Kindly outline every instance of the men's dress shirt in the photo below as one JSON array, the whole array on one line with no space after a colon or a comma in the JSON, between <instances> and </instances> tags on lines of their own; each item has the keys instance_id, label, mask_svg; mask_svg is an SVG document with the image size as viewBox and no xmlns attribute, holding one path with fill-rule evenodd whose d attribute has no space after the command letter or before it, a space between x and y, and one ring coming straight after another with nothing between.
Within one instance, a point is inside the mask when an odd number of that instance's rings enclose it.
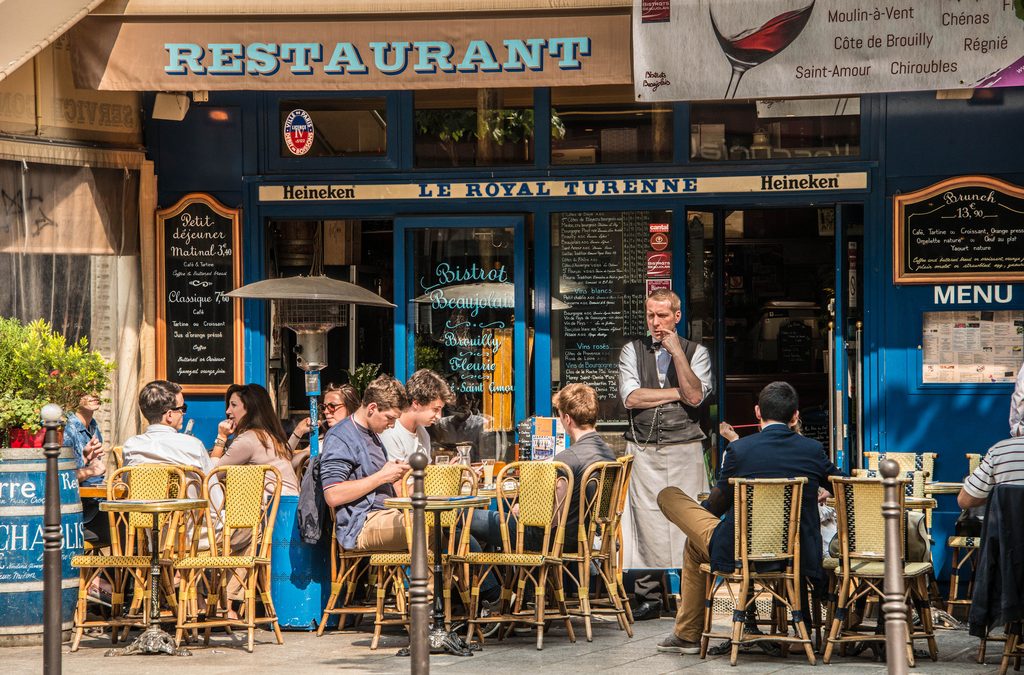
<instances>
[{"instance_id":1,"label":"men's dress shirt","mask_svg":"<svg viewBox=\"0 0 1024 675\"><path fill-rule=\"evenodd\" d=\"M86 464L84 457L84 449L92 437L96 437L102 444L102 436L95 418L91 419L88 426L84 425L76 413L68 415L64 431L63 446L72 448L75 456L76 468L83 468ZM104 476L100 474L81 481L81 485L88 486L98 486L103 484Z\"/></svg>"},{"instance_id":2,"label":"men's dress shirt","mask_svg":"<svg viewBox=\"0 0 1024 675\"><path fill-rule=\"evenodd\" d=\"M631 340L621 349L619 361L619 391L621 399L624 403L630 394L641 387L641 382L634 345ZM697 345L690 363L691 368L701 384L702 394L702 400L707 397L713 388L710 352L702 345ZM666 349L659 347L654 351L658 370L659 384L664 387L667 378L672 358Z\"/></svg>"},{"instance_id":3,"label":"men's dress shirt","mask_svg":"<svg viewBox=\"0 0 1024 675\"><path fill-rule=\"evenodd\" d=\"M208 474L215 466L201 441L194 436L180 433L172 427L161 424L150 424L143 433L130 438L123 444L124 466L160 463L169 463L193 466Z\"/></svg>"}]
</instances>

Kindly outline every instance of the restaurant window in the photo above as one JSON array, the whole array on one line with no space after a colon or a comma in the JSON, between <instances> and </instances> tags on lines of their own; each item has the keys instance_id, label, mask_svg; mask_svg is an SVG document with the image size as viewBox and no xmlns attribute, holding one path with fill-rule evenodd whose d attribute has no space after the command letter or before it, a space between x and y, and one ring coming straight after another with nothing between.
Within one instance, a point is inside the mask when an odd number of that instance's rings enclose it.
<instances>
[{"instance_id":1,"label":"restaurant window","mask_svg":"<svg viewBox=\"0 0 1024 675\"><path fill-rule=\"evenodd\" d=\"M278 133L282 133L279 154L281 158L306 157L376 157L385 156L387 152L387 102L385 97L368 98L333 98L281 99L278 105ZM313 129L308 129L311 120Z\"/></svg>"},{"instance_id":2,"label":"restaurant window","mask_svg":"<svg viewBox=\"0 0 1024 675\"><path fill-rule=\"evenodd\" d=\"M848 98L765 100L733 102L696 103L691 106L690 158L695 161L786 160L817 158L856 157L860 156L860 99Z\"/></svg>"},{"instance_id":3,"label":"restaurant window","mask_svg":"<svg viewBox=\"0 0 1024 675\"><path fill-rule=\"evenodd\" d=\"M574 87L552 89L551 148L551 163L557 165L647 163L671 161L673 144L673 112L671 103L638 103L634 101L632 87Z\"/></svg>"},{"instance_id":4,"label":"restaurant window","mask_svg":"<svg viewBox=\"0 0 1024 675\"><path fill-rule=\"evenodd\" d=\"M468 89L464 90L435 90L416 92L414 101L415 165L422 168L489 166L532 164L534 155L534 117L532 89Z\"/></svg>"},{"instance_id":5,"label":"restaurant window","mask_svg":"<svg viewBox=\"0 0 1024 675\"><path fill-rule=\"evenodd\" d=\"M627 417L618 395L618 361L620 348L627 342L646 335L645 296L657 288L672 288L672 259L669 251L671 212L662 210L570 212L552 214L552 298L551 303L552 391L556 391L569 384L580 383L594 387L599 397L599 422L625 423Z\"/></svg>"},{"instance_id":6,"label":"restaurant window","mask_svg":"<svg viewBox=\"0 0 1024 675\"><path fill-rule=\"evenodd\" d=\"M510 462L514 457L514 430L516 420L526 416L526 411L515 411L514 367L516 350L524 347L514 343L515 303L514 226L446 227L414 229L409 233L412 262L406 322L413 332L410 372L426 367L440 373L455 394L455 401L446 406L442 418L429 429L435 447L453 450L459 442L471 442L473 459L495 459Z\"/></svg>"}]
</instances>

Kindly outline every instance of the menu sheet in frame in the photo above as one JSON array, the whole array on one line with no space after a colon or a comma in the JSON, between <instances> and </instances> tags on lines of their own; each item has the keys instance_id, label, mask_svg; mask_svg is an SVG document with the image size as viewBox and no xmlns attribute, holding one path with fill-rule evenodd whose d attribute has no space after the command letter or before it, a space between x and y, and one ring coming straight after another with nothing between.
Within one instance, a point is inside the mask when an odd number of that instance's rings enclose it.
<instances>
[{"instance_id":1,"label":"menu sheet in frame","mask_svg":"<svg viewBox=\"0 0 1024 675\"><path fill-rule=\"evenodd\" d=\"M922 339L922 384L998 383L1014 382L1024 356L1024 311L975 311L960 311L927 312L923 314Z\"/></svg>"},{"instance_id":2,"label":"menu sheet in frame","mask_svg":"<svg viewBox=\"0 0 1024 675\"><path fill-rule=\"evenodd\" d=\"M185 393L206 394L224 393L230 385L243 380L243 325L241 300L229 298L226 294L241 285L240 209L227 208L208 194L194 193L185 196L176 205L156 212L157 310L157 377L179 383Z\"/></svg>"}]
</instances>

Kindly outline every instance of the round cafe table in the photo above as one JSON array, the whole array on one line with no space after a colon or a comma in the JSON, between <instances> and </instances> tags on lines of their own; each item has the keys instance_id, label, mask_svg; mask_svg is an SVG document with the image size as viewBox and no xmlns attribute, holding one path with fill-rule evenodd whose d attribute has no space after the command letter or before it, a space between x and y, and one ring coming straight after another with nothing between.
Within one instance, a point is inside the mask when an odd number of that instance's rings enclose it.
<instances>
[{"instance_id":1,"label":"round cafe table","mask_svg":"<svg viewBox=\"0 0 1024 675\"><path fill-rule=\"evenodd\" d=\"M472 508L486 508L490 501L487 497L468 495L464 496L427 496L425 510L433 514L433 549L435 553L433 569L434 594L431 631L428 637L431 653L448 653L458 656L467 656L472 654L470 648L458 633L446 630L443 591L442 538L441 516L443 512ZM384 507L404 510L412 510L412 503L410 497L384 499ZM398 655L407 655L407 650L403 649Z\"/></svg>"},{"instance_id":2,"label":"round cafe table","mask_svg":"<svg viewBox=\"0 0 1024 675\"><path fill-rule=\"evenodd\" d=\"M148 628L133 642L125 648L109 649L104 656L117 656L139 654L157 654L162 653L181 656L191 656L190 650L177 648L173 637L160 628L159 585L160 566L159 559L159 515L207 507L207 499L165 499L163 500L115 500L102 502L99 506L100 510L106 512L131 513L147 513L152 515L150 584L151 602Z\"/></svg>"},{"instance_id":3,"label":"round cafe table","mask_svg":"<svg viewBox=\"0 0 1024 675\"><path fill-rule=\"evenodd\" d=\"M79 485L79 492L80 498L88 498L105 499L107 496L107 487L105 482L104 484L96 486L85 486Z\"/></svg>"},{"instance_id":4,"label":"round cafe table","mask_svg":"<svg viewBox=\"0 0 1024 675\"><path fill-rule=\"evenodd\" d=\"M959 493L963 487L963 482L931 482L925 484L924 492L929 495L948 494L959 494Z\"/></svg>"}]
</instances>

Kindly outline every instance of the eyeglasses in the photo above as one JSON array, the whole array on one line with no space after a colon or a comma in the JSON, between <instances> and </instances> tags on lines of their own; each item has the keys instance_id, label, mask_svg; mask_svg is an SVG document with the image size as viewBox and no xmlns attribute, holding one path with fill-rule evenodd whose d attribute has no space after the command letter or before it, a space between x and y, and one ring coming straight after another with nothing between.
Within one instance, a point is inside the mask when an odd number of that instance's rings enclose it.
<instances>
[{"instance_id":1,"label":"eyeglasses","mask_svg":"<svg viewBox=\"0 0 1024 675\"><path fill-rule=\"evenodd\" d=\"M168 408L168 411L176 411L181 413L184 414L187 412L187 404L182 404L181 406Z\"/></svg>"},{"instance_id":2,"label":"eyeglasses","mask_svg":"<svg viewBox=\"0 0 1024 675\"><path fill-rule=\"evenodd\" d=\"M319 404L319 410L333 413L339 409L344 407L344 403L327 403L325 404Z\"/></svg>"}]
</instances>

